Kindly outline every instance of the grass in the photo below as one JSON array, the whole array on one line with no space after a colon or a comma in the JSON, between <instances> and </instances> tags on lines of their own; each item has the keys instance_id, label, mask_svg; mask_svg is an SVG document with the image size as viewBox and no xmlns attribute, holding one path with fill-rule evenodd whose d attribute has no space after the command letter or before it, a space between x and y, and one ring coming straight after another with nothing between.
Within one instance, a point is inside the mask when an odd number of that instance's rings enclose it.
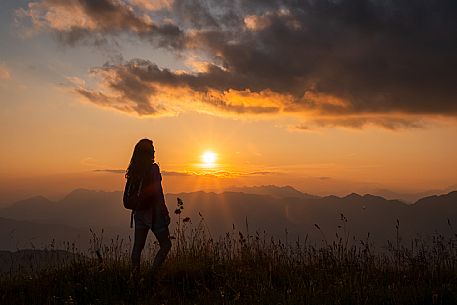
<instances>
[{"instance_id":1,"label":"grass","mask_svg":"<svg viewBox=\"0 0 457 305\"><path fill-rule=\"evenodd\" d=\"M181 200L176 210L177 218L173 249L159 273L154 275L148 271L157 246L155 242L143 254L144 260L139 278L135 280L130 277L129 248L117 239L106 244L94 232L93 251L85 256L79 255L70 262L29 274L25 273L13 274L2 277L0 281L0 304L15 304L457 304L457 238L447 239L437 236L430 245L417 239L405 246L401 240L397 223L397 240L391 243L381 252L373 252L369 238L363 241L351 239L344 231L334 242L326 242L319 248L304 241L285 242L269 237L265 232L250 234L248 226L241 231L234 229L219 239L213 239L202 216L195 225L188 217L182 217L183 204ZM342 214L342 226L347 221Z\"/></svg>"}]
</instances>

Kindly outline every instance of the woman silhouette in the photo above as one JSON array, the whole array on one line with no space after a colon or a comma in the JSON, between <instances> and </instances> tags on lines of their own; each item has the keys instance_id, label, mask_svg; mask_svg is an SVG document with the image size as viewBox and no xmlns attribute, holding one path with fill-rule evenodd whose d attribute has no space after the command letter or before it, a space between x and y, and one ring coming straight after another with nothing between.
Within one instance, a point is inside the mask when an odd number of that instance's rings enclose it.
<instances>
[{"instance_id":1,"label":"woman silhouette","mask_svg":"<svg viewBox=\"0 0 457 305\"><path fill-rule=\"evenodd\" d=\"M170 222L170 219L167 207L165 203L161 181L162 180L159 167L154 161L154 149L153 142L149 139L141 139L135 146L131 160L125 175L127 179L132 178L142 180L140 195L141 202L139 207L134 210L134 220L135 224L134 239L134 243L131 256L132 263L135 273L139 272L141 254L147 238L148 231L151 230L159 242L160 248L155 257L152 268L154 273L165 261L167 255L171 248L171 243L168 226Z\"/></svg>"}]
</instances>

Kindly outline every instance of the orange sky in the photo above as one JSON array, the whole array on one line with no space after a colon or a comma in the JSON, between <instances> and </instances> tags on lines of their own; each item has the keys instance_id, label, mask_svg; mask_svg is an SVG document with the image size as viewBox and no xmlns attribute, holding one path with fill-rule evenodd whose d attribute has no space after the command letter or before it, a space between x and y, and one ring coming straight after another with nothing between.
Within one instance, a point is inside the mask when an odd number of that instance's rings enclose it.
<instances>
[{"instance_id":1,"label":"orange sky","mask_svg":"<svg viewBox=\"0 0 457 305\"><path fill-rule=\"evenodd\" d=\"M212 190L233 185L289 184L307 192L322 194L342 194L354 191L369 191L374 188L384 188L401 191L420 191L434 189L443 189L456 184L457 162L453 152L457 151L457 143L451 140L457 133L457 128L450 122L444 122L428 128L394 131L374 127L361 130L343 128L312 131L299 131L288 129L288 119L279 117L275 120L252 120L215 117L207 114L189 113L173 117L155 118L140 118L99 108L68 98L67 107L61 107L62 100L40 104L35 110L30 105L12 116L2 118L8 131L3 134L1 155L2 161L1 169L3 181L8 176L6 185L13 185L3 192L14 189L27 190L53 196L57 187L61 196L75 187L81 187L106 190L121 190L124 182L122 173L109 173L93 170L124 170L128 164L134 144L142 137L153 138L156 148L156 159L164 173L164 187L167 192L193 191L200 189ZM207 150L215 151L218 156L214 169L201 167L201 154ZM44 112L57 113L53 116L30 115ZM200 176L205 174L214 174L220 178Z\"/></svg>"},{"instance_id":2,"label":"orange sky","mask_svg":"<svg viewBox=\"0 0 457 305\"><path fill-rule=\"evenodd\" d=\"M330 14L338 28L331 30L319 22L321 15L342 10L345 2L335 3L326 13L309 4L307 15L287 7L250 8L240 6L233 23L225 24L222 10L209 4L206 10L221 27L215 27L202 15L187 19L193 11L182 16L176 2L133 1L119 2L106 1L104 10L77 2L39 0L35 1L6 1L1 4L0 55L0 202L36 194L60 196L77 187L110 190L121 190L124 182L121 171L126 169L134 144L143 137L152 138L156 147L156 158L164 175L165 192L191 191L201 189L216 190L235 185L288 184L310 193L321 194L367 192L382 188L404 192L447 189L457 185L457 128L454 80L448 79L454 60L445 56L446 36L428 51L416 47L423 41L405 41L404 49L395 49L397 35L386 31L391 21L380 11L369 37L340 14ZM218 157L214 167L200 167L202 153L208 150L215 152ZM79 25L87 36L79 38L72 30ZM218 32L220 41L209 34L225 27L228 31ZM428 31L416 33L428 42ZM396 23L401 31L409 31L408 26ZM332 37L341 26L347 31ZM320 44L317 37L330 39ZM305 15L316 17L312 23ZM373 37L388 39L380 42Z\"/></svg>"}]
</instances>

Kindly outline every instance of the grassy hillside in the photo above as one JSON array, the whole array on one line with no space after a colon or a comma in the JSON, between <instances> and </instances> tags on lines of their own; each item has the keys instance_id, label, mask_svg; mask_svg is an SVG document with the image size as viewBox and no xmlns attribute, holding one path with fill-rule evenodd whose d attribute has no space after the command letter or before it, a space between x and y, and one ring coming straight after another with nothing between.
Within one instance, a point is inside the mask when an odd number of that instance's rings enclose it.
<instances>
[{"instance_id":1,"label":"grassy hillside","mask_svg":"<svg viewBox=\"0 0 457 305\"><path fill-rule=\"evenodd\" d=\"M345 217L341 219L343 228L341 236L337 236L338 242L325 244L326 236L322 236L325 246L317 248L304 240L278 240L270 237L264 232L249 232L249 227L235 228L220 239L214 240L206 229L204 217L192 221L178 213L173 250L161 271L154 275L148 271L156 248L155 242L143 254L144 260L139 278L131 278L129 263L129 249L118 240L112 240L105 245L95 233L92 243L93 251L87 256L76 256L73 260L33 273L13 273L2 276L0 284L0 304L7 304L457 304L457 238L445 239L437 235L430 245L417 240L404 245L399 235L383 252L372 253L370 237L364 240L353 240L344 230Z\"/></svg>"}]
</instances>

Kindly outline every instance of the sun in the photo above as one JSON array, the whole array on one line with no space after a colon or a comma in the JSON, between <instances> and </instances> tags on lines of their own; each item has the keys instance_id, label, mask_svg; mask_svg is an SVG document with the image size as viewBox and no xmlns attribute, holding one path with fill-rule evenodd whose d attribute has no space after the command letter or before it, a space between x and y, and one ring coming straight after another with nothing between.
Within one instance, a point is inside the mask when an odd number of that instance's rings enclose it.
<instances>
[{"instance_id":1,"label":"sun","mask_svg":"<svg viewBox=\"0 0 457 305\"><path fill-rule=\"evenodd\" d=\"M205 151L201 156L202 165L205 167L211 168L215 167L215 163L217 159L217 155L215 152L208 150L209 151Z\"/></svg>"}]
</instances>

